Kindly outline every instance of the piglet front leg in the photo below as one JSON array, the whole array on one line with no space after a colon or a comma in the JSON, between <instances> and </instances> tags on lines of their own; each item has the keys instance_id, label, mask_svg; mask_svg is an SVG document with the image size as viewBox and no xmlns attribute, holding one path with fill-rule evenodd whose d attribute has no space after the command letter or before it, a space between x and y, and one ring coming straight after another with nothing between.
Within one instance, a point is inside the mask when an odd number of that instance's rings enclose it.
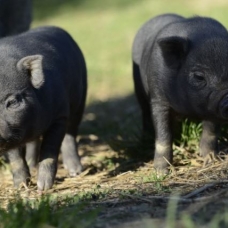
<instances>
[{"instance_id":1,"label":"piglet front leg","mask_svg":"<svg viewBox=\"0 0 228 228\"><path fill-rule=\"evenodd\" d=\"M27 164L25 159L25 155L23 150L22 147L20 147L18 148L12 149L8 151L7 152L6 154L7 158L9 161L10 166L13 177L14 186L17 188L22 184L27 185L30 180L30 175L29 168Z\"/></svg>"},{"instance_id":2,"label":"piglet front leg","mask_svg":"<svg viewBox=\"0 0 228 228\"><path fill-rule=\"evenodd\" d=\"M172 138L171 125L170 108L166 105L159 101L152 101L151 104L151 110L152 116L155 132L155 147L154 162L154 166L158 173L163 174L167 173L167 169L169 165L169 163L172 163Z\"/></svg>"},{"instance_id":3,"label":"piglet front leg","mask_svg":"<svg viewBox=\"0 0 228 228\"><path fill-rule=\"evenodd\" d=\"M57 167L58 157L62 141L63 140L66 128L66 121L64 120L60 120L52 125L48 130L43 136L43 140L41 145L40 154L40 158L38 172L38 178L37 182L38 190L39 191L47 190L51 188L54 182L55 176L57 171Z\"/></svg>"},{"instance_id":4,"label":"piglet front leg","mask_svg":"<svg viewBox=\"0 0 228 228\"><path fill-rule=\"evenodd\" d=\"M204 159L204 165L208 164L209 163L213 160L215 159L215 155L218 149L218 144L217 135L219 127L218 125L210 121L203 121L203 130L200 141L200 146L199 144L200 150L200 154Z\"/></svg>"}]
</instances>

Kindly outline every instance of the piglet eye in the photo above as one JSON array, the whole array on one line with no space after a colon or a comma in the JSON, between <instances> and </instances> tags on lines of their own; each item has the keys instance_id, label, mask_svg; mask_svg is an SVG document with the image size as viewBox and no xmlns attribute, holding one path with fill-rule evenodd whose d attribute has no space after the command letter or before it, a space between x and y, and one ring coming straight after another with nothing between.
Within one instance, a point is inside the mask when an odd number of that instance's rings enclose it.
<instances>
[{"instance_id":1,"label":"piglet eye","mask_svg":"<svg viewBox=\"0 0 228 228\"><path fill-rule=\"evenodd\" d=\"M9 108L11 108L19 106L18 105L18 103L16 99L13 99L7 102L7 108L11 107Z\"/></svg>"},{"instance_id":2,"label":"piglet eye","mask_svg":"<svg viewBox=\"0 0 228 228\"><path fill-rule=\"evenodd\" d=\"M9 98L6 103L6 108L9 109L15 109L19 107L21 105L22 101L22 97L18 95L13 98Z\"/></svg>"},{"instance_id":3,"label":"piglet eye","mask_svg":"<svg viewBox=\"0 0 228 228\"><path fill-rule=\"evenodd\" d=\"M206 81L205 80L205 78L203 73L199 72L194 72L193 75L194 79L200 82Z\"/></svg>"},{"instance_id":4,"label":"piglet eye","mask_svg":"<svg viewBox=\"0 0 228 228\"><path fill-rule=\"evenodd\" d=\"M205 76L206 75L202 72L194 71L196 72L191 72L189 76L189 80L188 78L190 84L194 87L198 89L203 88L205 85L206 87L207 82Z\"/></svg>"}]
</instances>

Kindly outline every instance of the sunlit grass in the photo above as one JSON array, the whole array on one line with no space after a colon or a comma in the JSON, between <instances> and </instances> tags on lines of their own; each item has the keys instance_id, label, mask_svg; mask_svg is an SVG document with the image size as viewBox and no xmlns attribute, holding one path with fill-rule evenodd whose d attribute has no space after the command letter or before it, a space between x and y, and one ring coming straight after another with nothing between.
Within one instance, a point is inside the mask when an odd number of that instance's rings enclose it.
<instances>
[{"instance_id":1,"label":"sunlit grass","mask_svg":"<svg viewBox=\"0 0 228 228\"><path fill-rule=\"evenodd\" d=\"M110 98L125 96L133 92L133 86L131 68L131 48L134 37L139 27L148 19L156 15L169 12L178 13L185 16L200 15L212 16L219 20L224 24L228 24L228 20L225 13L228 8L228 3L221 1L216 4L212 1L208 3L205 1L185 1L177 0L173 1L163 0L164 1L156 0L151 1L145 0L140 1L134 0L113 1L89 0L84 1L78 0L66 0L64 5L60 0L52 1L54 0L43 1L35 0L34 19L33 27L44 25L54 25L59 26L67 30L79 44L85 55L88 68L89 81L88 104L97 100L106 100Z\"/></svg>"}]
</instances>

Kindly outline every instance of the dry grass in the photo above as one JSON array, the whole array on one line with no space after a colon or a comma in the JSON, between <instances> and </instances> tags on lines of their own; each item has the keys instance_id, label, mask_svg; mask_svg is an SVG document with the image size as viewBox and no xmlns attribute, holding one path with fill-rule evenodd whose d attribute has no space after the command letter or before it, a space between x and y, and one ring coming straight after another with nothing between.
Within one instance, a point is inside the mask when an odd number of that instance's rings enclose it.
<instances>
[{"instance_id":1,"label":"dry grass","mask_svg":"<svg viewBox=\"0 0 228 228\"><path fill-rule=\"evenodd\" d=\"M179 217L186 213L190 216L194 216L194 214L211 204L219 203L220 199L228 198L227 191L228 184L227 177L227 171L228 161L226 155L203 168L203 160L194 153L190 153L185 150L181 150L189 160L184 166L182 162L178 163L178 159L175 159L175 166L170 166L171 174L162 178L156 176L152 162L147 162L143 163L139 161L126 165L125 170L121 172L119 168L121 164L107 164L108 160L119 158L119 153L114 151L106 144L93 135L81 137L80 152L85 169L82 174L74 178L68 178L66 173L60 162L55 185L47 194L62 198L67 195L71 197L78 197L82 201L89 201L91 208L101 207L103 212L98 217L96 221L96 227L108 227L103 225L107 223L113 226L121 227L120 223L126 223L126 227L141 224L154 222L164 226L164 222L158 219L166 215L167 205L169 201L177 202ZM4 176L0 193L0 202L5 206L11 201L15 201L15 196L20 196L25 199L34 200L41 198L36 189L34 172L31 186L27 189L15 190L12 185L11 176L7 170L2 170L1 176ZM217 205L214 210L210 208L210 214L216 214L218 209ZM132 165L138 167L132 171ZM177 227L183 227L181 221ZM137 222L128 224L132 220ZM223 199L221 205L225 203ZM152 208L156 208L155 212Z\"/></svg>"}]
</instances>

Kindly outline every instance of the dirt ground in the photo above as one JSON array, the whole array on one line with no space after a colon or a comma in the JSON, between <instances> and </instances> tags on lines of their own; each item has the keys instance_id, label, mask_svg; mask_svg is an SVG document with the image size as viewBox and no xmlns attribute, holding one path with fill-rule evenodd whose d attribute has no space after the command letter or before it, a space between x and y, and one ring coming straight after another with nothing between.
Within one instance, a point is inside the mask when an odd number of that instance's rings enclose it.
<instances>
[{"instance_id":1,"label":"dirt ground","mask_svg":"<svg viewBox=\"0 0 228 228\"><path fill-rule=\"evenodd\" d=\"M126 160L121 163L111 161L120 158L119 154L111 149L110 146L102 142L95 135L81 136L80 143L80 154L82 157L82 162L85 168L82 174L74 178L69 178L66 171L63 167L60 159L55 185L47 194L51 194L60 196L65 194L72 196L80 195L90 201L89 206L91 209L96 208L101 208L93 227L165 227L167 224L167 208L168 202L173 202L173 207L177 206L177 216L180 218L178 224L174 227L183 227L183 220L181 216L186 214L198 223L197 227L206 227L206 225L216 213L223 213L227 207L228 201L228 191L227 168L228 162L226 159L215 161L213 164L203 167L202 159L195 154L187 153L188 164L184 164L184 158L181 162L176 158L174 164L171 168L171 174L165 178L159 180L153 173L153 166L152 162L143 162L139 161L135 163ZM9 200L14 198L17 191L13 188L11 175L8 169L1 169L1 175L0 200L6 204ZM36 191L36 186L35 173L33 173L32 179L32 183L28 190L23 188L19 191L22 197L33 199L39 196ZM174 209L171 208L171 214Z\"/></svg>"}]
</instances>

